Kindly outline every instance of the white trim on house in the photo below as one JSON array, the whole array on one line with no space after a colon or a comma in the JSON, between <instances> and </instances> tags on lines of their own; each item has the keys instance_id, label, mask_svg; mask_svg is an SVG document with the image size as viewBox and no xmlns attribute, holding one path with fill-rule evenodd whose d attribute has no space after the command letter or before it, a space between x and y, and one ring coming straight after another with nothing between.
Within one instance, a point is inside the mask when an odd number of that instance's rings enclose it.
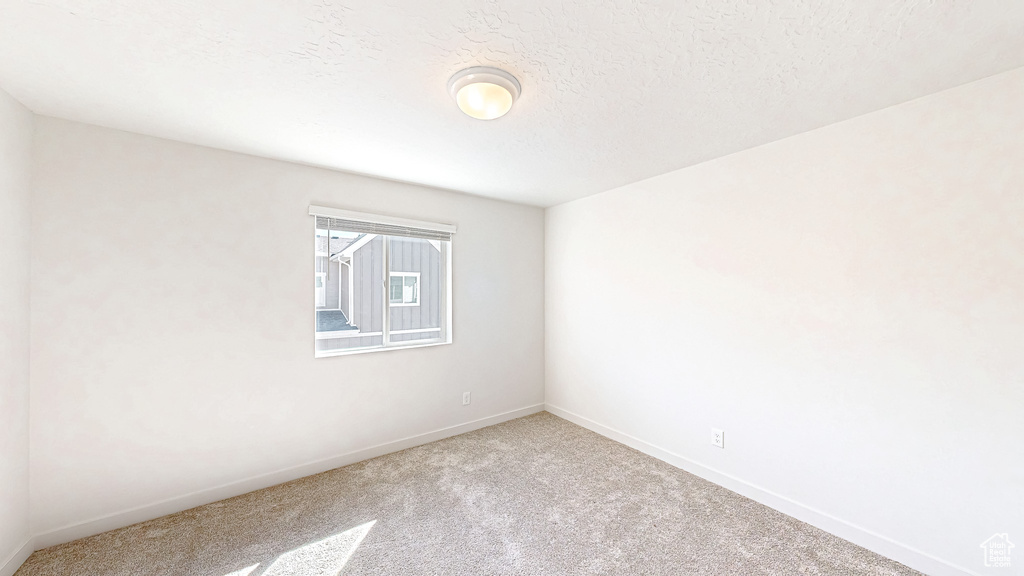
<instances>
[{"instance_id":1,"label":"white trim on house","mask_svg":"<svg viewBox=\"0 0 1024 576\"><path fill-rule=\"evenodd\" d=\"M457 227L451 224L438 223L405 218L396 217L311 205L309 205L309 214L315 216L325 216L339 219L352 220L379 224L399 226L450 233L456 233Z\"/></svg>"},{"instance_id":2,"label":"white trim on house","mask_svg":"<svg viewBox=\"0 0 1024 576\"><path fill-rule=\"evenodd\" d=\"M375 332L361 332L357 330L341 330L343 331L316 332L316 339L319 340L329 339L348 338L370 337L377 336L382 336L383 332L379 331Z\"/></svg>"},{"instance_id":3,"label":"white trim on house","mask_svg":"<svg viewBox=\"0 0 1024 576\"><path fill-rule=\"evenodd\" d=\"M355 251L364 246L379 235L374 234L364 234L360 239L350 245L334 256L335 258L339 258L343 257L350 258L353 256Z\"/></svg>"},{"instance_id":4,"label":"white trim on house","mask_svg":"<svg viewBox=\"0 0 1024 576\"><path fill-rule=\"evenodd\" d=\"M350 255L346 261L342 261L340 257L337 260L339 264L339 276L340 274L340 266L345 265L348 269L347 278L348 276L348 303L347 310L343 311L350 322L353 314L354 304L354 281L355 271L352 257ZM339 280L339 309L341 306L341 294L340 277Z\"/></svg>"}]
</instances>

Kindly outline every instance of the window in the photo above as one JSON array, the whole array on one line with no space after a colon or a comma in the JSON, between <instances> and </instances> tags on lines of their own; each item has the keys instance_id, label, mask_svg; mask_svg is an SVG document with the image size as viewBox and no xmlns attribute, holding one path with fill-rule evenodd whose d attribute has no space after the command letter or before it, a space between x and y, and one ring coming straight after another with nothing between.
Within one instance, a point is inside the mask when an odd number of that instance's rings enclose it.
<instances>
[{"instance_id":1,"label":"window","mask_svg":"<svg viewBox=\"0 0 1024 576\"><path fill-rule=\"evenodd\" d=\"M392 306L419 306L418 292L420 272L391 272L389 277L390 295L389 301Z\"/></svg>"},{"instance_id":2,"label":"window","mask_svg":"<svg viewBox=\"0 0 1024 576\"><path fill-rule=\"evenodd\" d=\"M326 306L326 275L322 273L317 273L315 278L316 296L316 306L319 308Z\"/></svg>"},{"instance_id":3,"label":"window","mask_svg":"<svg viewBox=\"0 0 1024 576\"><path fill-rule=\"evenodd\" d=\"M310 206L310 214L315 216L314 242L315 318L315 356L320 357L393 348L451 343L451 241L455 226Z\"/></svg>"}]
</instances>

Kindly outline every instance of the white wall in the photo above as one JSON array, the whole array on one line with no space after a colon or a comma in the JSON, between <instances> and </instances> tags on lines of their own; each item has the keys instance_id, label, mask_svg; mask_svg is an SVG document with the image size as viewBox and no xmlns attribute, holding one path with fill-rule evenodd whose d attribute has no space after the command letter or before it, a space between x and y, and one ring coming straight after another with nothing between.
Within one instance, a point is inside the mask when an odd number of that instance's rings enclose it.
<instances>
[{"instance_id":1,"label":"white wall","mask_svg":"<svg viewBox=\"0 0 1024 576\"><path fill-rule=\"evenodd\" d=\"M835 125L549 209L546 227L546 400L554 406L668 452L698 469L719 471L759 494L772 493L923 553L900 553L908 562L926 555L983 574L981 542L996 532L1008 532L1019 548L1024 544L1024 92L1024 68ZM726 450L710 446L710 427L726 430Z\"/></svg>"},{"instance_id":2,"label":"white wall","mask_svg":"<svg viewBox=\"0 0 1024 576\"><path fill-rule=\"evenodd\" d=\"M272 472L529 406L543 403L543 211L539 209L236 154L48 118L37 118L33 239L32 420L33 528L40 533ZM454 341L452 345L313 360L312 220L306 213L310 203L457 224L453 246ZM461 406L462 391L473 391L473 404Z\"/></svg>"},{"instance_id":3,"label":"white wall","mask_svg":"<svg viewBox=\"0 0 1024 576\"><path fill-rule=\"evenodd\" d=\"M30 229L30 185L33 120L32 114L0 89L0 574L8 559L18 554L29 537L29 315Z\"/></svg>"}]
</instances>

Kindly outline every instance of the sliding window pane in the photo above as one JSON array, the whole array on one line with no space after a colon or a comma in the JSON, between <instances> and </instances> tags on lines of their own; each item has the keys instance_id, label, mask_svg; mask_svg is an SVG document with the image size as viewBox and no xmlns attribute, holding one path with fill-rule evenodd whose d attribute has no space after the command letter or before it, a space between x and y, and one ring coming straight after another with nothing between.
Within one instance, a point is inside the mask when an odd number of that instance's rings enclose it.
<instances>
[{"instance_id":1,"label":"sliding window pane","mask_svg":"<svg viewBox=\"0 0 1024 576\"><path fill-rule=\"evenodd\" d=\"M444 241L389 236L387 240L389 244L388 252L390 295L390 342L403 342L435 340L442 338L442 322L445 275L444 254L447 249Z\"/></svg>"},{"instance_id":2,"label":"sliding window pane","mask_svg":"<svg viewBox=\"0 0 1024 576\"><path fill-rule=\"evenodd\" d=\"M316 349L318 353L383 346L384 294L384 236L331 229L327 240L328 230L317 228L316 233Z\"/></svg>"}]
</instances>

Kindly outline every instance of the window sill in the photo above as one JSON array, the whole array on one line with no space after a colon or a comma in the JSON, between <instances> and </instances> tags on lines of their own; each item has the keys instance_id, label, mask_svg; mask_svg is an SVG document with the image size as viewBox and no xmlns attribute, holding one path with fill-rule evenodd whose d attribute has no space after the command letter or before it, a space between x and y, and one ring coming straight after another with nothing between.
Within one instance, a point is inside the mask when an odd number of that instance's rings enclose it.
<instances>
[{"instance_id":1,"label":"window sill","mask_svg":"<svg viewBox=\"0 0 1024 576\"><path fill-rule=\"evenodd\" d=\"M388 351L439 346L451 344L451 341L433 341L424 343L417 343L405 345L396 344L384 347L364 348L360 349L331 351L315 352L315 358L322 358L353 355Z\"/></svg>"}]
</instances>

